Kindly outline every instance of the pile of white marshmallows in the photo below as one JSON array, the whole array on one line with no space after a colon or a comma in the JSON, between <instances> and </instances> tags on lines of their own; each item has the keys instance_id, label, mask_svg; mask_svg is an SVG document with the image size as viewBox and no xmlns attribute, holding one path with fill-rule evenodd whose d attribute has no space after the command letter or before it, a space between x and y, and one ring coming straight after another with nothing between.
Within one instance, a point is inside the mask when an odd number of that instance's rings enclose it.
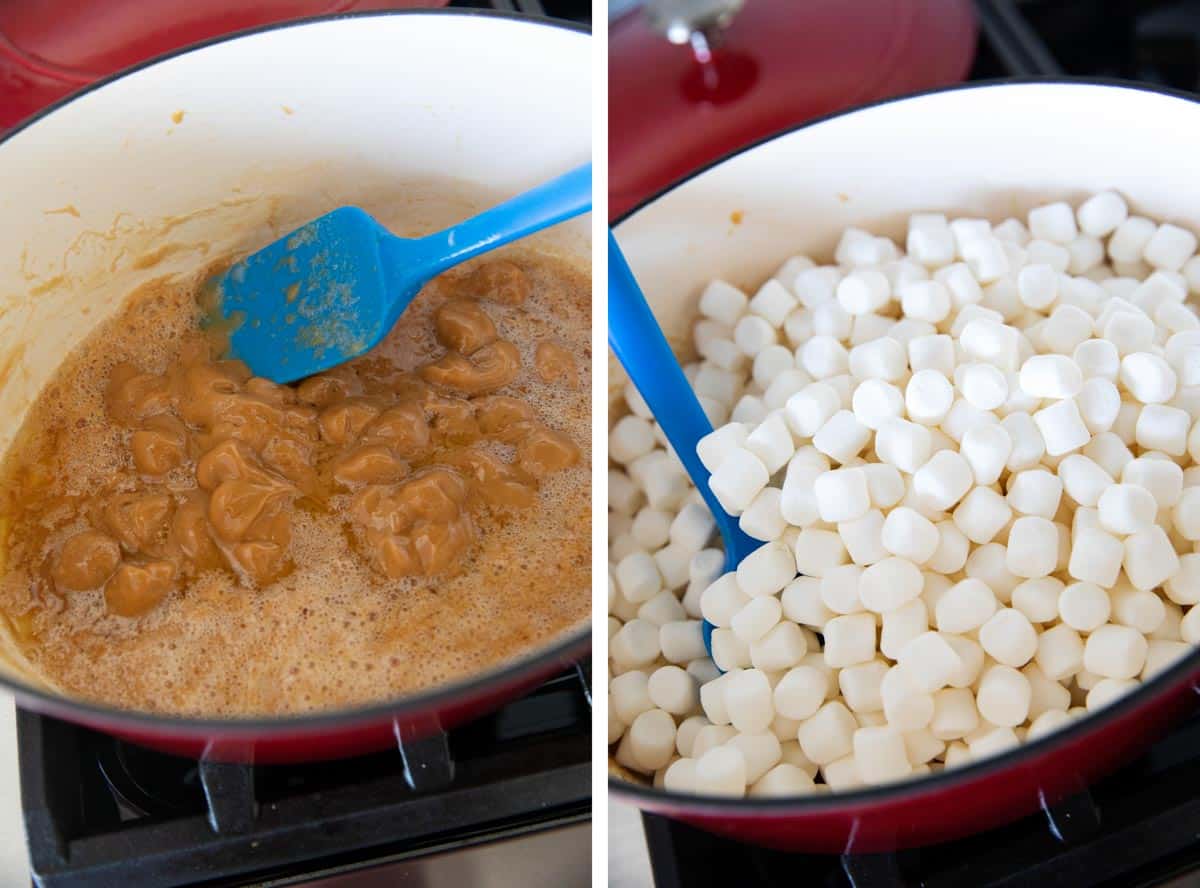
<instances>
[{"instance_id":1,"label":"pile of white marshmallows","mask_svg":"<svg viewBox=\"0 0 1200 888\"><path fill-rule=\"evenodd\" d=\"M794 256L752 296L716 280L702 293L693 340L702 360L684 368L716 430L697 447L717 498L763 546L728 574L710 516L635 390L624 393L630 412L613 424L610 439L610 735L618 763L673 791L726 796L793 795L890 782L991 756L1114 701L1200 643L1200 322L1184 300L1200 290L1196 236L1182 228L1131 214L1120 195L1104 192L1078 207L1056 202L1000 224L923 212L910 218L905 254L892 241L855 228L844 231L831 266ZM711 660L702 641L701 618L714 624Z\"/></svg>"}]
</instances>

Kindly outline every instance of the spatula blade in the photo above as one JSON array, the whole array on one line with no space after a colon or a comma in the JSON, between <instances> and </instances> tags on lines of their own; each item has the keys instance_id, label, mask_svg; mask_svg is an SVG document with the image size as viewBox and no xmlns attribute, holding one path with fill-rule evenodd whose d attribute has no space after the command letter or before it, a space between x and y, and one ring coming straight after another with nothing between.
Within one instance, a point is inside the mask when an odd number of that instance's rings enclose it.
<instances>
[{"instance_id":1,"label":"spatula blade","mask_svg":"<svg viewBox=\"0 0 1200 888\"><path fill-rule=\"evenodd\" d=\"M231 327L230 356L244 360L255 374L282 383L297 380L337 365L367 351L386 334L388 296L380 253L380 225L365 212L354 207L341 208L314 220L232 266L214 285L218 316Z\"/></svg>"}]
</instances>

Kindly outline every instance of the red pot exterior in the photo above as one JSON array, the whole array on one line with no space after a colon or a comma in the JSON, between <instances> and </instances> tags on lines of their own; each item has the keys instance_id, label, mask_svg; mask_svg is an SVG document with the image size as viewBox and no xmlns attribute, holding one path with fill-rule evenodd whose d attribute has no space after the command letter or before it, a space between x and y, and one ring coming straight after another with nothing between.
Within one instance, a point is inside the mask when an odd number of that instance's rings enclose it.
<instances>
[{"instance_id":1,"label":"red pot exterior","mask_svg":"<svg viewBox=\"0 0 1200 888\"><path fill-rule=\"evenodd\" d=\"M724 837L782 850L822 853L871 853L948 841L1004 824L1077 793L1148 747L1177 719L1197 706L1200 677L1200 653L1192 653L1185 663L1110 709L1054 735L991 760L923 780L865 792L811 797L802 803L751 801L707 802L629 786L613 780L614 796L653 812L675 818Z\"/></svg>"},{"instance_id":2,"label":"red pot exterior","mask_svg":"<svg viewBox=\"0 0 1200 888\"><path fill-rule=\"evenodd\" d=\"M249 3L238 0L213 0L203 3L179 0L45 0L41 2L0 4L0 131L95 80L155 56L230 32L317 15L357 11L445 6L448 0L259 0Z\"/></svg>"},{"instance_id":3,"label":"red pot exterior","mask_svg":"<svg viewBox=\"0 0 1200 888\"><path fill-rule=\"evenodd\" d=\"M174 755L215 760L275 764L332 759L378 751L443 730L478 717L517 698L587 654L590 644L586 635L542 655L465 685L436 689L431 694L360 712L307 718L234 722L176 720L84 706L63 698L34 695L17 687L13 689L21 706Z\"/></svg>"},{"instance_id":4,"label":"red pot exterior","mask_svg":"<svg viewBox=\"0 0 1200 888\"><path fill-rule=\"evenodd\" d=\"M609 50L609 185L610 219L618 219L643 201L717 158L809 119L882 98L958 82L967 74L976 49L976 20L969 0L755 0L745 5L724 34L714 54L715 83L706 81L689 48L673 45L649 28L640 13L628 14L611 27Z\"/></svg>"}]
</instances>

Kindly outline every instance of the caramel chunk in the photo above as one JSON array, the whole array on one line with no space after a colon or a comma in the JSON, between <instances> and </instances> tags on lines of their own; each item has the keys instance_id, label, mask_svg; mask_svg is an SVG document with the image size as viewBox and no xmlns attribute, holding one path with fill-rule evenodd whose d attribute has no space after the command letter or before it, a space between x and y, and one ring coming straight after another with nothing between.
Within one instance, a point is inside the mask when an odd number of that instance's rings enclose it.
<instances>
[{"instance_id":1,"label":"caramel chunk","mask_svg":"<svg viewBox=\"0 0 1200 888\"><path fill-rule=\"evenodd\" d=\"M507 341L500 340L477 350L470 358L455 352L450 352L433 362L422 367L420 371L423 378L434 384L464 392L468 395L479 395L494 391L510 383L516 378L521 366L520 355L516 347Z\"/></svg>"},{"instance_id":2,"label":"caramel chunk","mask_svg":"<svg viewBox=\"0 0 1200 888\"><path fill-rule=\"evenodd\" d=\"M534 419L534 411L527 403L511 397L492 395L475 400L476 414L480 429L486 435L494 436L503 432L515 423Z\"/></svg>"},{"instance_id":3,"label":"caramel chunk","mask_svg":"<svg viewBox=\"0 0 1200 888\"><path fill-rule=\"evenodd\" d=\"M508 305L520 305L525 303L531 293L531 285L525 273L514 263L498 259L479 266L464 282L467 291L477 298L486 299Z\"/></svg>"},{"instance_id":4,"label":"caramel chunk","mask_svg":"<svg viewBox=\"0 0 1200 888\"><path fill-rule=\"evenodd\" d=\"M132 364L123 363L116 366L111 373L106 395L106 401L109 415L124 425L135 425L150 416L166 412L171 409L173 401L166 377L139 372Z\"/></svg>"},{"instance_id":5,"label":"caramel chunk","mask_svg":"<svg viewBox=\"0 0 1200 888\"><path fill-rule=\"evenodd\" d=\"M473 488L483 501L493 506L527 508L535 502L536 493L527 476L490 453L472 449L455 454L450 458L454 465L462 470L471 480Z\"/></svg>"},{"instance_id":6,"label":"caramel chunk","mask_svg":"<svg viewBox=\"0 0 1200 888\"><path fill-rule=\"evenodd\" d=\"M331 444L340 445L353 441L360 437L365 429L380 413L379 407L370 402L362 400L350 400L335 404L323 410L318 418L322 437Z\"/></svg>"},{"instance_id":7,"label":"caramel chunk","mask_svg":"<svg viewBox=\"0 0 1200 888\"><path fill-rule=\"evenodd\" d=\"M346 398L349 394L349 387L343 380L329 375L318 375L307 379L301 382L297 390L297 395L300 401L319 408L324 407Z\"/></svg>"},{"instance_id":8,"label":"caramel chunk","mask_svg":"<svg viewBox=\"0 0 1200 888\"><path fill-rule=\"evenodd\" d=\"M131 449L134 463L140 473L149 476L160 476L181 465L187 457L187 429L179 420L172 416L162 414L146 419L145 427L133 433L131 440Z\"/></svg>"},{"instance_id":9,"label":"caramel chunk","mask_svg":"<svg viewBox=\"0 0 1200 888\"><path fill-rule=\"evenodd\" d=\"M577 376L578 372L574 356L566 349L556 343L549 341L544 341L539 343L535 351L535 368L540 378L547 383L561 382L572 389L578 386Z\"/></svg>"},{"instance_id":10,"label":"caramel chunk","mask_svg":"<svg viewBox=\"0 0 1200 888\"><path fill-rule=\"evenodd\" d=\"M128 553L145 551L156 542L170 515L172 504L170 497L165 494L148 494L128 493L115 495L102 505L101 512L106 527Z\"/></svg>"},{"instance_id":11,"label":"caramel chunk","mask_svg":"<svg viewBox=\"0 0 1200 888\"><path fill-rule=\"evenodd\" d=\"M207 506L203 495L195 495L178 507L172 521L170 540L186 562L187 568L197 572L225 567L224 557L213 539L207 515Z\"/></svg>"},{"instance_id":12,"label":"caramel chunk","mask_svg":"<svg viewBox=\"0 0 1200 888\"><path fill-rule=\"evenodd\" d=\"M121 558L120 548L117 542L108 535L94 531L85 531L70 538L64 543L52 568L52 576L57 586L68 591L82 591L99 588L117 568Z\"/></svg>"},{"instance_id":13,"label":"caramel chunk","mask_svg":"<svg viewBox=\"0 0 1200 888\"><path fill-rule=\"evenodd\" d=\"M539 478L574 465L579 460L580 452L578 446L563 434L543 427L537 426L529 431L518 446L517 457L518 465L531 476Z\"/></svg>"},{"instance_id":14,"label":"caramel chunk","mask_svg":"<svg viewBox=\"0 0 1200 888\"><path fill-rule=\"evenodd\" d=\"M333 477L340 483L347 486L356 486L364 484L378 484L396 481L406 473L406 466L390 447L380 444L368 444L356 448L339 458L335 463L333 469Z\"/></svg>"},{"instance_id":15,"label":"caramel chunk","mask_svg":"<svg viewBox=\"0 0 1200 888\"><path fill-rule=\"evenodd\" d=\"M426 419L425 412L419 404L409 402L390 408L382 412L366 429L366 434L371 437L385 439L390 447L402 456L415 456L426 449L430 442L430 429Z\"/></svg>"},{"instance_id":16,"label":"caramel chunk","mask_svg":"<svg viewBox=\"0 0 1200 888\"><path fill-rule=\"evenodd\" d=\"M292 569L285 548L274 542L262 540L254 540L235 544L232 549L233 559L251 581L260 586L265 586L285 575Z\"/></svg>"},{"instance_id":17,"label":"caramel chunk","mask_svg":"<svg viewBox=\"0 0 1200 888\"><path fill-rule=\"evenodd\" d=\"M265 487L249 481L231 480L222 483L216 488L209 503L208 518L218 537L228 542L244 540L252 524L280 495L278 490Z\"/></svg>"},{"instance_id":18,"label":"caramel chunk","mask_svg":"<svg viewBox=\"0 0 1200 888\"><path fill-rule=\"evenodd\" d=\"M172 589L175 577L175 567L168 561L153 561L140 564L128 563L121 564L105 585L104 592L106 603L110 612L123 617L139 617L154 609Z\"/></svg>"},{"instance_id":19,"label":"caramel chunk","mask_svg":"<svg viewBox=\"0 0 1200 888\"><path fill-rule=\"evenodd\" d=\"M443 444L461 444L473 442L481 436L473 405L465 399L434 397L427 398L424 409L432 416L432 426L437 437Z\"/></svg>"},{"instance_id":20,"label":"caramel chunk","mask_svg":"<svg viewBox=\"0 0 1200 888\"><path fill-rule=\"evenodd\" d=\"M442 304L434 313L434 324L438 340L449 349L468 355L497 339L496 328L490 316L474 301L462 299L455 299Z\"/></svg>"}]
</instances>

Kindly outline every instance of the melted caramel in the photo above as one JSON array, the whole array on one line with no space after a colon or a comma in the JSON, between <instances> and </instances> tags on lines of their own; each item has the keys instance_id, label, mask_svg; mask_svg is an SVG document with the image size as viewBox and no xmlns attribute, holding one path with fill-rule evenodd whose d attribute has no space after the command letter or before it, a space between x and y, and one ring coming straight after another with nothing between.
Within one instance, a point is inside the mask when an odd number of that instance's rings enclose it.
<instances>
[{"instance_id":1,"label":"melted caramel","mask_svg":"<svg viewBox=\"0 0 1200 888\"><path fill-rule=\"evenodd\" d=\"M383 344L351 364L287 387L254 377L241 362L215 359L199 330L196 300L181 288L138 294L123 314L93 335L42 395L2 468L9 496L0 501L0 517L11 525L0 583L0 608L29 630L26 655L65 689L111 703L169 711L215 714L292 711L360 702L437 682L508 657L587 617L589 591L588 398L575 384L580 371L568 348L546 342L571 343L587 368L588 302L585 280L557 264L496 261L443 277L424 289Z\"/></svg>"}]
</instances>

